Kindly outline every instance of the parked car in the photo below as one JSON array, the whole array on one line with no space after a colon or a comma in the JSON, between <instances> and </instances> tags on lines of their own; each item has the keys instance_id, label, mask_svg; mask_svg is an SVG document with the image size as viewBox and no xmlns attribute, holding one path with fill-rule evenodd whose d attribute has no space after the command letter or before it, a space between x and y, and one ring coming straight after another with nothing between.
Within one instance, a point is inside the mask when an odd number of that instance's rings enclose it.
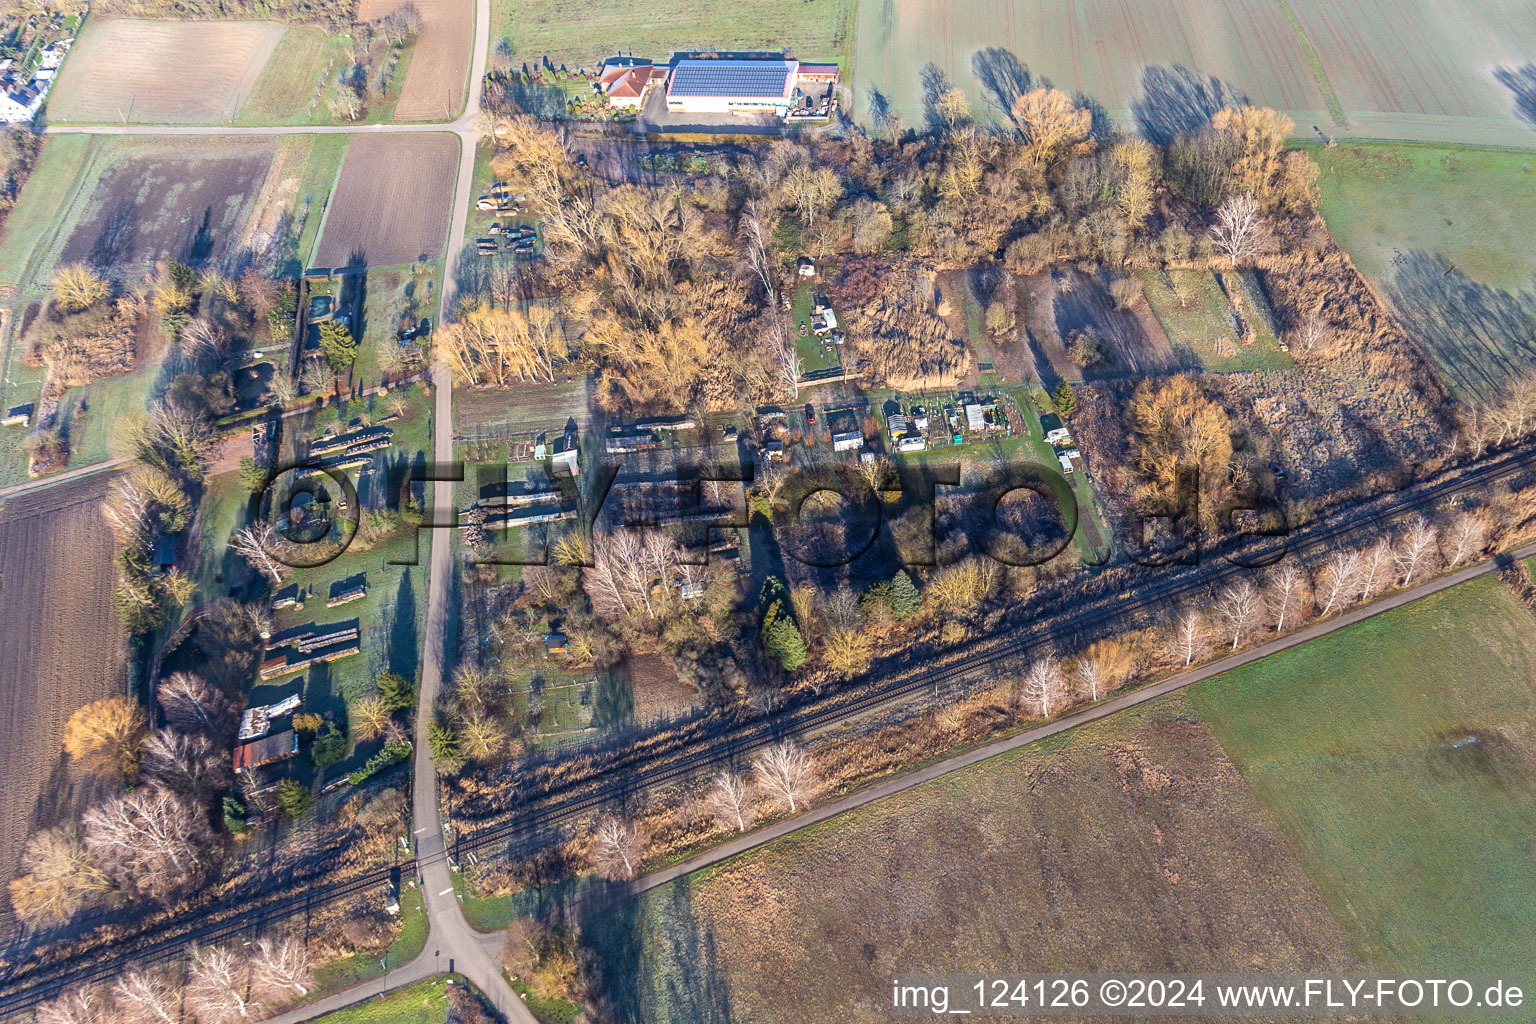
<instances>
[{"instance_id":1,"label":"parked car","mask_svg":"<svg viewBox=\"0 0 1536 1024\"><path fill-rule=\"evenodd\" d=\"M807 403L805 407L805 417L807 425L814 425L816 421L815 412L812 404Z\"/></svg>"}]
</instances>

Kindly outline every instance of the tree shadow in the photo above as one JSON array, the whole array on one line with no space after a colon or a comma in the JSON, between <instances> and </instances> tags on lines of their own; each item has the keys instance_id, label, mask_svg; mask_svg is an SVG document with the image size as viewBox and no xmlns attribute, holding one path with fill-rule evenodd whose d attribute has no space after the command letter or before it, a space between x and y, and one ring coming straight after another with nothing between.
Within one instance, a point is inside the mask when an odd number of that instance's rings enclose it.
<instances>
[{"instance_id":1,"label":"tree shadow","mask_svg":"<svg viewBox=\"0 0 1536 1024\"><path fill-rule=\"evenodd\" d=\"M1145 139L1157 145L1168 145L1181 135L1201 130L1215 112L1227 107L1244 105L1249 101L1244 93L1215 76L1206 76L1181 65L1154 65L1144 68L1142 76L1142 95L1132 103L1132 110L1139 130Z\"/></svg>"},{"instance_id":2,"label":"tree shadow","mask_svg":"<svg viewBox=\"0 0 1536 1024\"><path fill-rule=\"evenodd\" d=\"M208 206L205 210L202 220L186 247L183 262L192 267L202 266L210 257L215 247L216 240L211 228L212 207Z\"/></svg>"},{"instance_id":3,"label":"tree shadow","mask_svg":"<svg viewBox=\"0 0 1536 1024\"><path fill-rule=\"evenodd\" d=\"M678 1024L729 1024L736 1020L733 996L713 925L700 920L692 901L692 886L686 879L671 884L658 898L616 901L621 887L612 886L613 897L588 899L579 931L587 962L594 965L590 994L608 1018L626 1024L665 1022ZM650 927L652 916L665 923L664 930Z\"/></svg>"},{"instance_id":4,"label":"tree shadow","mask_svg":"<svg viewBox=\"0 0 1536 1024\"><path fill-rule=\"evenodd\" d=\"M597 680L593 696L594 702L592 725L603 732L624 729L634 724L635 716L634 690L631 675L624 662L597 671Z\"/></svg>"},{"instance_id":5,"label":"tree shadow","mask_svg":"<svg viewBox=\"0 0 1536 1024\"><path fill-rule=\"evenodd\" d=\"M951 88L951 83L946 73L934 63L930 62L923 65L919 75L925 123L931 132L941 132L946 126L946 122L939 109L940 100Z\"/></svg>"},{"instance_id":6,"label":"tree shadow","mask_svg":"<svg viewBox=\"0 0 1536 1024\"><path fill-rule=\"evenodd\" d=\"M972 72L983 88L987 102L994 107L1005 117L1010 117L1013 106L1018 97L1034 88L1037 83L1025 64L1010 50L1000 47L989 47L977 51L973 54L971 64Z\"/></svg>"},{"instance_id":7,"label":"tree shadow","mask_svg":"<svg viewBox=\"0 0 1536 1024\"><path fill-rule=\"evenodd\" d=\"M392 609L387 650L388 669L409 679L415 679L418 655L417 644L418 635L416 605L412 572L402 570L400 582Z\"/></svg>"},{"instance_id":8,"label":"tree shadow","mask_svg":"<svg viewBox=\"0 0 1536 1024\"><path fill-rule=\"evenodd\" d=\"M505 96L507 101L516 111L541 119L553 119L563 117L566 111L566 97L562 91L550 85L535 83L524 83L515 78L506 85Z\"/></svg>"},{"instance_id":9,"label":"tree shadow","mask_svg":"<svg viewBox=\"0 0 1536 1024\"><path fill-rule=\"evenodd\" d=\"M1494 78L1513 93L1514 105L1518 118L1536 126L1536 64L1528 63L1516 67L1501 66L1494 71Z\"/></svg>"},{"instance_id":10,"label":"tree shadow","mask_svg":"<svg viewBox=\"0 0 1536 1024\"><path fill-rule=\"evenodd\" d=\"M1416 250L1394 257L1395 272L1388 290L1392 302L1404 322L1411 325L1452 388L1464 398L1473 401L1492 399L1512 377L1536 364L1536 289L1513 292L1490 287L1466 277L1444 258Z\"/></svg>"},{"instance_id":11,"label":"tree shadow","mask_svg":"<svg viewBox=\"0 0 1536 1024\"><path fill-rule=\"evenodd\" d=\"M119 200L102 220L99 233L90 250L86 260L94 268L104 273L125 262L132 249L137 230L138 214L138 204L130 200Z\"/></svg>"}]
</instances>

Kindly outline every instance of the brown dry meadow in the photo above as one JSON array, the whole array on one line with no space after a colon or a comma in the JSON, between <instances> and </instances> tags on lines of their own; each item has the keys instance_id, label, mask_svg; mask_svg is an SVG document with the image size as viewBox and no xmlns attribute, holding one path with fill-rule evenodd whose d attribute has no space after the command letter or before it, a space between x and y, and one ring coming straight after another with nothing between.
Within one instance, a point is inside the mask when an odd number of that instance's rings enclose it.
<instances>
[{"instance_id":1,"label":"brown dry meadow","mask_svg":"<svg viewBox=\"0 0 1536 1024\"><path fill-rule=\"evenodd\" d=\"M128 123L217 124L230 122L250 91L285 30L277 22L174 22L123 20L91 21L63 68L49 101L50 118L60 121Z\"/></svg>"},{"instance_id":2,"label":"brown dry meadow","mask_svg":"<svg viewBox=\"0 0 1536 1024\"><path fill-rule=\"evenodd\" d=\"M361 135L351 143L325 224L316 260L318 266L343 266L357 256L368 266L393 266L441 256L445 248L459 151L456 138L445 133L404 136Z\"/></svg>"},{"instance_id":3,"label":"brown dry meadow","mask_svg":"<svg viewBox=\"0 0 1536 1024\"><path fill-rule=\"evenodd\" d=\"M74 710L92 701L124 691L122 632L112 599L114 544L99 507L111 474L98 474L9 498L0 504L0 681L4 714L0 723L0 821L0 875L8 879L13 875L24 839L33 830L79 816L92 792L90 776L71 769L61 748L64 725Z\"/></svg>"},{"instance_id":4,"label":"brown dry meadow","mask_svg":"<svg viewBox=\"0 0 1536 1024\"><path fill-rule=\"evenodd\" d=\"M600 938L617 1008L649 1021L885 1020L890 978L897 973L935 971L1154 971L1343 969L1355 963L1346 942L1282 838L1211 734L1180 698L1171 698L917 788L655 892Z\"/></svg>"}]
</instances>

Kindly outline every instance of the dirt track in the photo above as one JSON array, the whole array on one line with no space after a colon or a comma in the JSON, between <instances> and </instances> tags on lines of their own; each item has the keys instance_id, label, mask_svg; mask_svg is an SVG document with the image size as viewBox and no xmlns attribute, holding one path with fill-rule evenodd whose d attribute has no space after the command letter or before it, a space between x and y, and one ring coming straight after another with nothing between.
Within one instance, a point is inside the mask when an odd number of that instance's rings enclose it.
<instances>
[{"instance_id":1,"label":"dirt track","mask_svg":"<svg viewBox=\"0 0 1536 1024\"><path fill-rule=\"evenodd\" d=\"M5 684L0 691L0 776L7 781L0 794L0 877L11 878L25 838L32 829L79 815L94 788L91 778L70 770L62 750L62 731L69 714L87 702L124 691L122 632L111 596L113 542L99 508L112 474L96 474L12 497L0 504L0 680Z\"/></svg>"}]
</instances>

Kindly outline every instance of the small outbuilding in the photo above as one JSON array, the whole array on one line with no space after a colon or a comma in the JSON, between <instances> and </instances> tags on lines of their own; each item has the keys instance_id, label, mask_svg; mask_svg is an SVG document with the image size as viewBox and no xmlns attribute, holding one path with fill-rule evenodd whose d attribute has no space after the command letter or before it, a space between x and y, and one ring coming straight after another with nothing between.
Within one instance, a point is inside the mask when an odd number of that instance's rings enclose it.
<instances>
[{"instance_id":1,"label":"small outbuilding","mask_svg":"<svg viewBox=\"0 0 1536 1024\"><path fill-rule=\"evenodd\" d=\"M30 423L34 409L34 405L30 403L15 406L8 409L3 420L0 420L0 425L11 426L25 426Z\"/></svg>"},{"instance_id":2,"label":"small outbuilding","mask_svg":"<svg viewBox=\"0 0 1536 1024\"><path fill-rule=\"evenodd\" d=\"M298 737L296 732L290 730L279 734L265 736L237 745L234 750L232 763L235 771L259 767L296 756L298 752Z\"/></svg>"}]
</instances>

